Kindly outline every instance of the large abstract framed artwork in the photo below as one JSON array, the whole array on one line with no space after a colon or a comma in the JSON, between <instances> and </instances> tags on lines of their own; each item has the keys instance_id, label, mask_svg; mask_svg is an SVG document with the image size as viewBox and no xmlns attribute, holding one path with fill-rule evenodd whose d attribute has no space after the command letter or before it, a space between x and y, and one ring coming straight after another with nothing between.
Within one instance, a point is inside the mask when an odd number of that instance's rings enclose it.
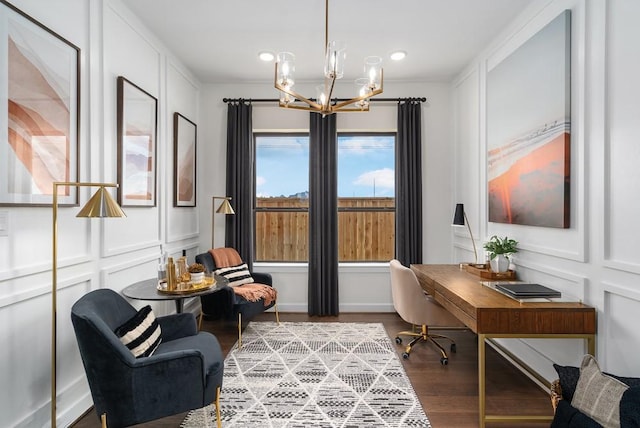
<instances>
[{"instance_id":1,"label":"large abstract framed artwork","mask_svg":"<svg viewBox=\"0 0 640 428\"><path fill-rule=\"evenodd\" d=\"M174 206L179 207L196 207L196 154L197 128L196 124L179 113L175 112L173 124L174 134Z\"/></svg>"},{"instance_id":2,"label":"large abstract framed artwork","mask_svg":"<svg viewBox=\"0 0 640 428\"><path fill-rule=\"evenodd\" d=\"M52 205L53 182L78 181L79 161L80 63L80 49L74 45L5 1L0 0L0 206ZM77 205L77 189L60 186L58 197L61 205Z\"/></svg>"},{"instance_id":3,"label":"large abstract framed artwork","mask_svg":"<svg viewBox=\"0 0 640 428\"><path fill-rule=\"evenodd\" d=\"M487 160L489 221L494 222L559 228L568 228L570 216L570 192L571 111L570 107L571 21L570 11L566 10L491 69L487 77Z\"/></svg>"},{"instance_id":4,"label":"large abstract framed artwork","mask_svg":"<svg viewBox=\"0 0 640 428\"><path fill-rule=\"evenodd\" d=\"M156 206L156 162L157 128L157 99L122 76L117 78L117 128L118 150L118 201L121 206Z\"/></svg>"}]
</instances>

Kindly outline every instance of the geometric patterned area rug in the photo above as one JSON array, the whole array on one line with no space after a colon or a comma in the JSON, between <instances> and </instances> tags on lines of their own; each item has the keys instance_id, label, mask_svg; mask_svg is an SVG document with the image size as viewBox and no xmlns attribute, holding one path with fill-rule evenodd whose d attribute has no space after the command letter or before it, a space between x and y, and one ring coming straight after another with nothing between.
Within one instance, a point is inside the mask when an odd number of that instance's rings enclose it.
<instances>
[{"instance_id":1,"label":"geometric patterned area rug","mask_svg":"<svg viewBox=\"0 0 640 428\"><path fill-rule=\"evenodd\" d=\"M251 322L243 333L241 350L234 347L225 360L223 384L221 396L221 415L224 428L264 427L275 428L292 428L315 427L330 428L431 427L393 345L381 323L293 322ZM190 412L180 426L184 428L215 427L215 407L211 405Z\"/></svg>"}]
</instances>

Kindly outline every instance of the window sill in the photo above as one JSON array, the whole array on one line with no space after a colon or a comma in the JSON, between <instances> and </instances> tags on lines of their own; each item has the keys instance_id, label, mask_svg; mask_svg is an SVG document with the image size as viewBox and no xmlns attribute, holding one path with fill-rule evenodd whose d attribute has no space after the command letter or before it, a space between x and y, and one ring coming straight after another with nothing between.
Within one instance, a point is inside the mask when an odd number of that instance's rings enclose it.
<instances>
[{"instance_id":1,"label":"window sill","mask_svg":"<svg viewBox=\"0 0 640 428\"><path fill-rule=\"evenodd\" d=\"M253 266L257 271L272 272L285 272L289 273L296 272L308 272L308 263L266 262L254 262ZM356 272L377 273L389 271L389 262L373 262L369 263L365 262L354 262L352 263L339 263L339 272L351 273Z\"/></svg>"}]
</instances>

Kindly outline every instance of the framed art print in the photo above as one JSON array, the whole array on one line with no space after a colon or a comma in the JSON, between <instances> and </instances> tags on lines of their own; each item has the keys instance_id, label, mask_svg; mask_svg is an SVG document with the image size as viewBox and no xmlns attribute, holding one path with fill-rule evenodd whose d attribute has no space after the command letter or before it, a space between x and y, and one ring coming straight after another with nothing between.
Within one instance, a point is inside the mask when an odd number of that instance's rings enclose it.
<instances>
[{"instance_id":1,"label":"framed art print","mask_svg":"<svg viewBox=\"0 0 640 428\"><path fill-rule=\"evenodd\" d=\"M488 212L490 222L561 228L568 228L570 221L571 81L571 10L565 10L488 72L487 81Z\"/></svg>"},{"instance_id":2,"label":"framed art print","mask_svg":"<svg viewBox=\"0 0 640 428\"><path fill-rule=\"evenodd\" d=\"M197 129L197 125L179 113L174 112L174 206L179 207L196 207L196 151Z\"/></svg>"},{"instance_id":3,"label":"framed art print","mask_svg":"<svg viewBox=\"0 0 640 428\"><path fill-rule=\"evenodd\" d=\"M156 162L157 130L157 99L122 76L117 78L117 129L118 151L118 201L121 206L156 206Z\"/></svg>"},{"instance_id":4,"label":"framed art print","mask_svg":"<svg viewBox=\"0 0 640 428\"><path fill-rule=\"evenodd\" d=\"M0 1L0 206L51 205L54 182L78 182L79 160L80 62L80 49L74 45L5 1ZM77 188L59 186L58 199L61 205L77 205Z\"/></svg>"}]
</instances>

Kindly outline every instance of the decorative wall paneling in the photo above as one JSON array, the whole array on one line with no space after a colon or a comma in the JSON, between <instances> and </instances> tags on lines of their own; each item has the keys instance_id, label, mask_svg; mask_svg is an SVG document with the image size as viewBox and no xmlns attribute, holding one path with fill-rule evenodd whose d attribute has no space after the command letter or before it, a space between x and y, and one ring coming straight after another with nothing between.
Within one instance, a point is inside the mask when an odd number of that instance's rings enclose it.
<instances>
[{"instance_id":1,"label":"decorative wall paneling","mask_svg":"<svg viewBox=\"0 0 640 428\"><path fill-rule=\"evenodd\" d=\"M485 59L480 62L487 67L482 69L482 90L486 90L486 74L542 28L566 9L571 10L571 141L571 171L570 206L571 216L569 229L558 229L496 223L487 223L487 237L494 235L517 237L520 250L582 262L587 261L586 216L586 174L585 117L586 87L585 66L586 34L585 30L586 14L586 0L559 0L551 2L528 20L520 23L515 29L489 50ZM486 92L482 98L481 123L486 126ZM486 127L482 132L483 155L486 154ZM483 197L486 207L486 167L483 179ZM480 160L480 165L486 165L486 157ZM486 208L483 212L483 221L486 221Z\"/></svg>"},{"instance_id":2,"label":"decorative wall paneling","mask_svg":"<svg viewBox=\"0 0 640 428\"><path fill-rule=\"evenodd\" d=\"M486 137L482 128L486 119L484 86L486 73L539 29L565 9L572 10L572 173L571 228L565 231L549 229L488 223L481 209L479 222L486 222L486 235L508 235L520 241L520 251L514 259L521 278L558 288L567 295L571 294L596 307L598 312L597 353L603 369L626 375L637 375L640 366L636 357L640 341L635 325L640 303L639 281L640 267L640 248L636 242L640 232L640 222L636 221L640 188L640 171L636 165L640 155L640 146L636 143L640 128L637 119L640 114L636 96L640 90L640 82L635 77L640 73L640 47L632 42L639 36L636 22L640 12L640 4L632 0L602 2L595 0L552 0L535 3L529 11L518 18L467 70L471 70L479 65L480 129L480 144L484 146ZM505 342L505 347L549 379L555 377L550 363L577 364L585 347L580 344L525 340ZM476 183L468 178L460 162L454 161L456 168L456 192L465 185L475 189ZM454 96L470 103L474 102L476 94L463 96L462 82L469 75L466 71L454 87ZM456 118L456 129L468 123L463 119ZM479 157L475 160L483 169L487 161ZM456 242L453 249L455 254L462 246ZM468 257L463 254L458 260L464 260ZM453 114L462 115L457 108ZM456 145L464 144L456 138ZM456 147L456 153L465 149Z\"/></svg>"},{"instance_id":3,"label":"decorative wall paneling","mask_svg":"<svg viewBox=\"0 0 640 428\"><path fill-rule=\"evenodd\" d=\"M624 286L619 284L614 284L606 281L602 283L603 310L599 320L599 326L602 336L598 351L599 360L616 374L630 376L637 376L637 357L640 352L640 341L638 340L637 315L640 308L640 292L637 286L637 278L630 278L629 284Z\"/></svg>"},{"instance_id":4,"label":"decorative wall paneling","mask_svg":"<svg viewBox=\"0 0 640 428\"><path fill-rule=\"evenodd\" d=\"M638 222L638 194L640 194L640 171L637 166L640 155L640 146L637 141L640 130L640 107L637 101L640 90L640 82L637 77L640 73L640 47L631 41L637 38L637 19L640 14L640 3L631 1L608 1L606 5L606 40L605 89L606 93L604 149L604 202L603 206L604 248L604 265L610 268L640 274L640 248L637 242L640 235L640 222Z\"/></svg>"},{"instance_id":5,"label":"decorative wall paneling","mask_svg":"<svg viewBox=\"0 0 640 428\"><path fill-rule=\"evenodd\" d=\"M163 193L165 213L163 229L166 243L194 242L197 244L199 237L199 212L197 208L173 207L173 176L174 172L173 163L173 115L176 111L197 125L196 147L198 151L196 155L196 175L202 170L206 178L212 167L210 160L201 155L202 151L201 147L209 142L203 139L201 135L201 127L199 123L199 84L177 63L168 57L165 85L166 100L165 131L166 136L161 152L164 156L162 167L157 168L162 173L165 192ZM196 206L203 204L210 207L211 198L199 192L201 186L196 177ZM188 260L194 260L191 256ZM202 220L206 221L207 217Z\"/></svg>"},{"instance_id":6,"label":"decorative wall paneling","mask_svg":"<svg viewBox=\"0 0 640 428\"><path fill-rule=\"evenodd\" d=\"M199 103L197 82L180 65L154 37L118 0L87 2L79 0L59 0L54 8L30 2L16 2L25 12L81 48L81 69L80 180L116 182L116 77L122 75L144 88L159 100L158 131L158 204L169 202L171 175L165 174L173 159L166 152L172 148L171 129L167 127L172 107L167 104L169 98L193 116L197 116ZM42 327L50 324L51 304L51 207L11 207L1 209L8 214L9 236L0 238L0 321L4 327L0 332L0 340L8 345L1 349L3 388L0 392L0 426L25 427L49 425L49 405L50 329ZM136 281L156 276L158 259L166 230L163 225L170 213L159 206L152 208L128 208L125 219L89 221L74 218L78 207L61 207L59 212L58 329L58 423L65 427L87 410L92 403L68 314L73 303L82 295L93 289L107 287L119 290ZM194 257L198 244L198 221L196 209L190 209L192 213L175 221L180 223L180 232L170 237L176 241L163 249L179 257L185 248ZM172 302L151 303L160 315L176 310ZM91 194L91 189L81 189L80 202L86 202ZM140 301L134 305L141 306L146 302Z\"/></svg>"},{"instance_id":7,"label":"decorative wall paneling","mask_svg":"<svg viewBox=\"0 0 640 428\"><path fill-rule=\"evenodd\" d=\"M478 262L484 262L484 251L482 247L484 232L483 222L479 220L485 216L481 214L484 199L483 195L486 188L481 177L481 172L485 169L480 167L482 146L480 142L480 96L479 92L480 84L480 74L478 66L474 66L454 84L453 101L454 109L454 161L455 167L451 170L458 172L452 177L454 185L454 196L450 206L452 221L454 208L456 203L463 203L465 210L470 221L470 227L477 245L478 255ZM468 229L464 227L451 227L454 239L454 260L474 261L473 247ZM459 250L463 253L458 257Z\"/></svg>"}]
</instances>

